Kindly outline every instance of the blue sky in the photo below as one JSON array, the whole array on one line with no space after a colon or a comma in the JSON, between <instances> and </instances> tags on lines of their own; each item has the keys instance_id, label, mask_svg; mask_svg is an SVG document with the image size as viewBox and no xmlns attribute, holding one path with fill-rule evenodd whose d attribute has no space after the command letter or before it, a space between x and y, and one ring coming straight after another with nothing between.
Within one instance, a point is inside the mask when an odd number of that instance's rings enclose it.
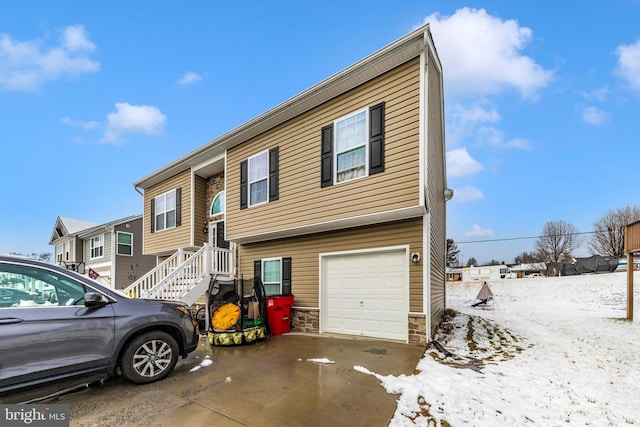
<instances>
[{"instance_id":1,"label":"blue sky","mask_svg":"<svg viewBox=\"0 0 640 427\"><path fill-rule=\"evenodd\" d=\"M120 1L102 2L0 0L0 252L54 252L48 243L57 216L103 223L142 212L142 198L132 187L136 181L389 44L428 20L444 68L448 182L456 196L448 204L447 236L457 241L464 262L471 256L482 262L494 259L510 262L523 251L533 251L533 238L474 244L463 242L537 236L547 221L563 220L588 233L595 221L609 210L638 204L635 152L640 145L640 0L567 2L429 1L217 2ZM586 244L577 255L587 254Z\"/></svg>"}]
</instances>

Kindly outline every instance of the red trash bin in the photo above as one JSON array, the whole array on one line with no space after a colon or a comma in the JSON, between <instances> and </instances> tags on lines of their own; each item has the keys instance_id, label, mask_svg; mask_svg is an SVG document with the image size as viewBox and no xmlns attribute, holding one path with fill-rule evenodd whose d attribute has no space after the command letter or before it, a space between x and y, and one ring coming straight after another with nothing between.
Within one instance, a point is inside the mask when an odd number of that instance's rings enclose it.
<instances>
[{"instance_id":1,"label":"red trash bin","mask_svg":"<svg viewBox=\"0 0 640 427\"><path fill-rule=\"evenodd\" d=\"M279 296L266 296L267 308L267 315L269 328L271 335L279 335L290 332L291 320L291 312L294 301L294 296L281 295Z\"/></svg>"}]
</instances>

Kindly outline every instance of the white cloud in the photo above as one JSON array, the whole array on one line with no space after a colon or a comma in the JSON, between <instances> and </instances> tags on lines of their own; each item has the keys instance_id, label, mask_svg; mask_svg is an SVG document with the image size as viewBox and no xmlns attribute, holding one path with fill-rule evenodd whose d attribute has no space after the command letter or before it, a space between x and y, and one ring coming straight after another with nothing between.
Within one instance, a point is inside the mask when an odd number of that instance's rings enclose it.
<instances>
[{"instance_id":1,"label":"white cloud","mask_svg":"<svg viewBox=\"0 0 640 427\"><path fill-rule=\"evenodd\" d=\"M498 123L501 119L500 114L494 109L488 109L478 103L469 107L459 104L454 104L451 109L447 113L448 120L447 131L447 143L453 146L457 145L473 134L478 126L484 123Z\"/></svg>"},{"instance_id":2,"label":"white cloud","mask_svg":"<svg viewBox=\"0 0 640 427\"><path fill-rule=\"evenodd\" d=\"M466 237L491 237L494 235L493 230L488 228L484 229L480 226L478 224L474 224L470 230L464 233L465 238Z\"/></svg>"},{"instance_id":3,"label":"white cloud","mask_svg":"<svg viewBox=\"0 0 640 427\"><path fill-rule=\"evenodd\" d=\"M50 47L43 46L41 41L16 41L6 34L0 34L0 89L19 91L35 91L45 82L71 76L76 76L83 73L96 72L100 70L100 63L89 58L89 54L97 48L88 38L83 26L77 25L67 27L62 30L62 36L58 46Z\"/></svg>"},{"instance_id":4,"label":"white cloud","mask_svg":"<svg viewBox=\"0 0 640 427\"><path fill-rule=\"evenodd\" d=\"M85 130L90 130L98 127L98 122L94 121L90 121L86 122L77 120L74 120L68 117L62 117L61 122L67 125L74 127L79 127Z\"/></svg>"},{"instance_id":5,"label":"white cloud","mask_svg":"<svg viewBox=\"0 0 640 427\"><path fill-rule=\"evenodd\" d=\"M606 85L590 92L583 92L582 96L586 99L588 100L592 100L599 101L601 102L605 100L609 92L609 87Z\"/></svg>"},{"instance_id":6,"label":"white cloud","mask_svg":"<svg viewBox=\"0 0 640 427\"><path fill-rule=\"evenodd\" d=\"M582 118L585 123L592 125L601 125L609 121L610 117L609 113L605 112L594 106L585 107L582 112Z\"/></svg>"},{"instance_id":7,"label":"white cloud","mask_svg":"<svg viewBox=\"0 0 640 427\"><path fill-rule=\"evenodd\" d=\"M640 39L633 44L629 45L621 45L616 48L616 53L618 56L618 63L614 73L624 80L636 91L640 91Z\"/></svg>"},{"instance_id":8,"label":"white cloud","mask_svg":"<svg viewBox=\"0 0 640 427\"><path fill-rule=\"evenodd\" d=\"M477 135L479 142L484 143L497 148L503 148L530 149L530 145L529 142L521 138L506 139L504 132L492 127L485 127L478 130Z\"/></svg>"},{"instance_id":9,"label":"white cloud","mask_svg":"<svg viewBox=\"0 0 640 427\"><path fill-rule=\"evenodd\" d=\"M138 106L125 103L116 103L117 112L108 114L107 118L108 122L106 131L103 138L103 142L112 143L119 143L123 135L135 133L143 134L156 135L162 133L166 121L166 117L157 107L142 105Z\"/></svg>"},{"instance_id":10,"label":"white cloud","mask_svg":"<svg viewBox=\"0 0 640 427\"><path fill-rule=\"evenodd\" d=\"M469 185L461 187L454 190L454 196L452 200L456 202L465 203L469 203L479 201L484 199L484 196L481 190Z\"/></svg>"},{"instance_id":11,"label":"white cloud","mask_svg":"<svg viewBox=\"0 0 640 427\"><path fill-rule=\"evenodd\" d=\"M508 89L515 89L525 97L534 97L537 91L548 85L553 76L553 72L545 69L531 58L521 53L532 38L532 30L522 26L515 20L503 20L489 14L483 9L473 9L465 7L456 11L452 16L442 16L438 13L432 14L425 19L430 25L445 72L445 83L448 90L459 95L498 94Z\"/></svg>"},{"instance_id":12,"label":"white cloud","mask_svg":"<svg viewBox=\"0 0 640 427\"><path fill-rule=\"evenodd\" d=\"M198 74L194 72L190 71L188 71L176 82L180 85L188 85L196 83L202 80L202 77Z\"/></svg>"},{"instance_id":13,"label":"white cloud","mask_svg":"<svg viewBox=\"0 0 640 427\"><path fill-rule=\"evenodd\" d=\"M447 177L455 177L472 176L484 169L484 166L471 157L465 148L461 148L457 149L451 150L446 153L446 157Z\"/></svg>"}]
</instances>

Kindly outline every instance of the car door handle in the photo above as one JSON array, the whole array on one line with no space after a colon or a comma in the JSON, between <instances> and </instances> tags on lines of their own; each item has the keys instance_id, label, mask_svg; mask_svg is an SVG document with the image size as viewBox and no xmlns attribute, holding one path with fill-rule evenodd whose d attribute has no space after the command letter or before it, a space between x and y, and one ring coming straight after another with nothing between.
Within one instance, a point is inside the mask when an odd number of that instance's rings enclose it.
<instances>
[{"instance_id":1,"label":"car door handle","mask_svg":"<svg viewBox=\"0 0 640 427\"><path fill-rule=\"evenodd\" d=\"M6 324L19 323L24 321L23 319L17 318L0 318L0 324Z\"/></svg>"}]
</instances>

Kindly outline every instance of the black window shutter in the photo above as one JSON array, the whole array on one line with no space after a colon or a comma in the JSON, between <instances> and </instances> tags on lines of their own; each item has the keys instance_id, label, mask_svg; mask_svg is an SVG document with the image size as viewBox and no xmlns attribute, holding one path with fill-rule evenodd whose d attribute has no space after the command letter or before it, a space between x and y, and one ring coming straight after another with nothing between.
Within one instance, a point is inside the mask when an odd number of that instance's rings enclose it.
<instances>
[{"instance_id":1,"label":"black window shutter","mask_svg":"<svg viewBox=\"0 0 640 427\"><path fill-rule=\"evenodd\" d=\"M369 121L370 125L369 144L369 175L384 172L385 167L384 160L384 122L385 104L384 102L371 107Z\"/></svg>"},{"instance_id":2,"label":"black window shutter","mask_svg":"<svg viewBox=\"0 0 640 427\"><path fill-rule=\"evenodd\" d=\"M282 258L282 291L283 295L292 295L291 276L291 262L292 260L290 256L286 258Z\"/></svg>"},{"instance_id":3,"label":"black window shutter","mask_svg":"<svg viewBox=\"0 0 640 427\"><path fill-rule=\"evenodd\" d=\"M260 278L261 280L261 260L254 260L254 276Z\"/></svg>"},{"instance_id":4,"label":"black window shutter","mask_svg":"<svg viewBox=\"0 0 640 427\"><path fill-rule=\"evenodd\" d=\"M176 191L176 227L181 226L181 217L182 219L181 212L181 188L177 188Z\"/></svg>"},{"instance_id":5,"label":"black window shutter","mask_svg":"<svg viewBox=\"0 0 640 427\"><path fill-rule=\"evenodd\" d=\"M278 200L279 196L279 148L275 147L269 151L269 202L273 201Z\"/></svg>"},{"instance_id":6,"label":"black window shutter","mask_svg":"<svg viewBox=\"0 0 640 427\"><path fill-rule=\"evenodd\" d=\"M248 205L248 162L249 161L245 160L240 163L240 209L246 209Z\"/></svg>"},{"instance_id":7,"label":"black window shutter","mask_svg":"<svg viewBox=\"0 0 640 427\"><path fill-rule=\"evenodd\" d=\"M216 246L220 248L227 249L231 246L230 245L229 242L225 240L224 223L225 222L219 222L217 223L216 224Z\"/></svg>"},{"instance_id":8,"label":"black window shutter","mask_svg":"<svg viewBox=\"0 0 640 427\"><path fill-rule=\"evenodd\" d=\"M155 198L151 199L151 233L154 233L155 231Z\"/></svg>"},{"instance_id":9,"label":"black window shutter","mask_svg":"<svg viewBox=\"0 0 640 427\"><path fill-rule=\"evenodd\" d=\"M321 186L322 188L334 185L333 184L333 125L328 125L323 127L321 133Z\"/></svg>"}]
</instances>

